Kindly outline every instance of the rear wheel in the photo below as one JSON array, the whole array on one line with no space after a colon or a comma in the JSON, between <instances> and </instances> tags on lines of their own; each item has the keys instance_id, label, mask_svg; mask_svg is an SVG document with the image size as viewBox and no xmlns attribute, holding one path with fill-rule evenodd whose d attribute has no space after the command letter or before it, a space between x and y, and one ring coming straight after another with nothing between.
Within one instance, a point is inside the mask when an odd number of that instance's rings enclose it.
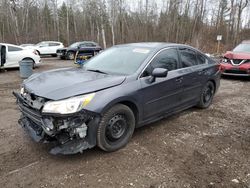
<instances>
[{"instance_id":1,"label":"rear wheel","mask_svg":"<svg viewBox=\"0 0 250 188\"><path fill-rule=\"evenodd\" d=\"M198 105L196 106L203 109L207 108L211 105L215 92L215 87L213 83L214 82L208 81L210 82L207 82L205 86L203 88L200 96L200 100Z\"/></svg>"},{"instance_id":2,"label":"rear wheel","mask_svg":"<svg viewBox=\"0 0 250 188\"><path fill-rule=\"evenodd\" d=\"M66 54L68 60L74 60L75 56L75 53L73 52L67 52L67 56Z\"/></svg>"},{"instance_id":3,"label":"rear wheel","mask_svg":"<svg viewBox=\"0 0 250 188\"><path fill-rule=\"evenodd\" d=\"M135 118L133 113L131 109L128 107L124 105L120 104L114 106L105 113L102 118L99 125L97 133L97 144L102 150L110 152L115 151L125 146L131 138L135 128Z\"/></svg>"}]
</instances>

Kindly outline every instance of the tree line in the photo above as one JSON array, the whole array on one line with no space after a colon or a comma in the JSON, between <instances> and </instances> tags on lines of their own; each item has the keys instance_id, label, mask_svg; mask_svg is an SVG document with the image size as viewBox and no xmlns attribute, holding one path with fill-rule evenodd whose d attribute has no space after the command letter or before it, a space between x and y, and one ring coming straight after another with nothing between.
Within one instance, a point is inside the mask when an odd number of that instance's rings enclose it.
<instances>
[{"instance_id":1,"label":"tree line","mask_svg":"<svg viewBox=\"0 0 250 188\"><path fill-rule=\"evenodd\" d=\"M0 0L0 41L17 44L26 43L35 43L45 40L55 40L63 42L66 46L76 41L89 40L95 41L105 48L116 44L134 42L151 41L183 43L189 44L200 49L211 53L216 51L216 35L223 35L222 45L220 51L223 51L231 48L242 40L246 39L250 39L250 9L249 0L63 0Z\"/></svg>"}]
</instances>

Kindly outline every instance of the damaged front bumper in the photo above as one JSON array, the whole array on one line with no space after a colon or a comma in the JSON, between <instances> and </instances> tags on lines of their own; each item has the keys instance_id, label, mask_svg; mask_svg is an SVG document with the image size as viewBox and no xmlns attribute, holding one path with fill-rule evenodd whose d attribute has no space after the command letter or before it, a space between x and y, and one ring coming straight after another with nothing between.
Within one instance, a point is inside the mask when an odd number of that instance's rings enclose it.
<instances>
[{"instance_id":1,"label":"damaged front bumper","mask_svg":"<svg viewBox=\"0 0 250 188\"><path fill-rule=\"evenodd\" d=\"M25 98L14 91L13 95L17 98L17 103L22 114L18 122L26 131L30 135L33 140L37 142L49 143L53 143L56 145L50 151L51 154L62 154L66 155L71 154L82 153L84 150L92 148L96 145L96 135L97 127L100 118L98 114L90 112L84 110L75 114L68 115L50 114L44 114L39 110L33 108L29 106Z\"/></svg>"}]
</instances>

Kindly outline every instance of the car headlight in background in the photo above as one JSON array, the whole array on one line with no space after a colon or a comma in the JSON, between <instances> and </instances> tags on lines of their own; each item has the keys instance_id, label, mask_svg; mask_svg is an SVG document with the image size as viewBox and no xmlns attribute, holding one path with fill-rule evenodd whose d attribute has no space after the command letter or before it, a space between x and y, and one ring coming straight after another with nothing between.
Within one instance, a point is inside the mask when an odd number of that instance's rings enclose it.
<instances>
[{"instance_id":1,"label":"car headlight in background","mask_svg":"<svg viewBox=\"0 0 250 188\"><path fill-rule=\"evenodd\" d=\"M228 63L228 59L227 58L223 58L221 61L221 63Z\"/></svg>"},{"instance_id":2,"label":"car headlight in background","mask_svg":"<svg viewBox=\"0 0 250 188\"><path fill-rule=\"evenodd\" d=\"M93 93L89 94L80 96L58 101L53 101L45 103L45 104L42 111L44 113L51 113L66 114L70 114L78 112L81 110L94 98L95 94L96 93Z\"/></svg>"},{"instance_id":3,"label":"car headlight in background","mask_svg":"<svg viewBox=\"0 0 250 188\"><path fill-rule=\"evenodd\" d=\"M24 87L21 87L20 92L21 95L23 95L25 90Z\"/></svg>"}]
</instances>

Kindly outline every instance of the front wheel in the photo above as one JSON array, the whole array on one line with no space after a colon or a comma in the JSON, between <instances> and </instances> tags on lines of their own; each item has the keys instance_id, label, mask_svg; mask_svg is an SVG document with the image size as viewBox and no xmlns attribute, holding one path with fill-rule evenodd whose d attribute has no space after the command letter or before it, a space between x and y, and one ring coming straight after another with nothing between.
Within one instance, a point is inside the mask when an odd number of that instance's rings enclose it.
<instances>
[{"instance_id":1,"label":"front wheel","mask_svg":"<svg viewBox=\"0 0 250 188\"><path fill-rule=\"evenodd\" d=\"M129 141L132 136L133 133L135 128L135 119L134 114L130 108L124 105L120 104L118 104L109 109L103 116L100 121L97 133L97 143L98 147L105 151L110 152L115 151L125 146Z\"/></svg>"},{"instance_id":2,"label":"front wheel","mask_svg":"<svg viewBox=\"0 0 250 188\"><path fill-rule=\"evenodd\" d=\"M203 109L207 108L211 105L215 92L215 87L213 83L214 82L208 81L210 82L207 82L203 88L200 96L200 100L197 106L198 107Z\"/></svg>"},{"instance_id":3,"label":"front wheel","mask_svg":"<svg viewBox=\"0 0 250 188\"><path fill-rule=\"evenodd\" d=\"M67 52L67 56L66 54L68 60L74 60L75 56L74 52Z\"/></svg>"}]
</instances>

